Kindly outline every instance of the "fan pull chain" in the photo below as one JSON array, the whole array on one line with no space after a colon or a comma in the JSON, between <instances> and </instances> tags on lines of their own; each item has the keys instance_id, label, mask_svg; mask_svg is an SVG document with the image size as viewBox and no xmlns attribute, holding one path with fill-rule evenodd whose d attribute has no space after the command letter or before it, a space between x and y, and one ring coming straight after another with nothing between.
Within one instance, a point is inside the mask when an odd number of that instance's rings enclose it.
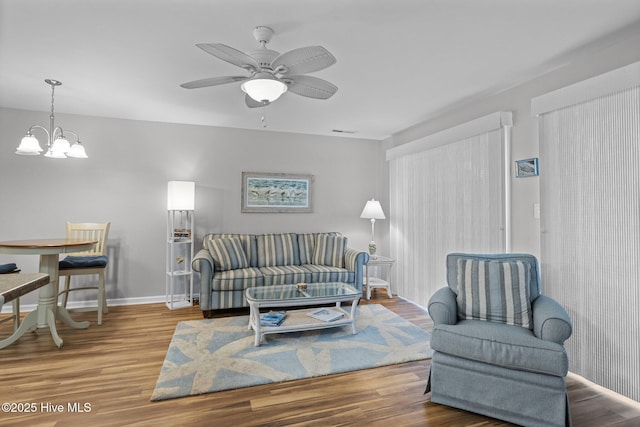
<instances>
[{"instance_id":1,"label":"fan pull chain","mask_svg":"<svg viewBox=\"0 0 640 427\"><path fill-rule=\"evenodd\" d=\"M263 128L267 128L266 115L266 106L262 108L262 111L261 120Z\"/></svg>"}]
</instances>

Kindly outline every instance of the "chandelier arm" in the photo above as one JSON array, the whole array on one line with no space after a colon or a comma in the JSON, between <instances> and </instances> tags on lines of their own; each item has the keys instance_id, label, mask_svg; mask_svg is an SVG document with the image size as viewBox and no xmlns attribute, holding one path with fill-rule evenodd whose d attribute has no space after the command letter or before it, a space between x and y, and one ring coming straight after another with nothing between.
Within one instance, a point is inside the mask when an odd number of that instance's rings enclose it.
<instances>
[{"instance_id":1,"label":"chandelier arm","mask_svg":"<svg viewBox=\"0 0 640 427\"><path fill-rule=\"evenodd\" d=\"M27 135L31 135L33 134L33 130L37 130L35 129L41 130L45 132L47 136L47 145L48 147L51 143L51 135L48 129L40 125L31 125L27 132Z\"/></svg>"}]
</instances>

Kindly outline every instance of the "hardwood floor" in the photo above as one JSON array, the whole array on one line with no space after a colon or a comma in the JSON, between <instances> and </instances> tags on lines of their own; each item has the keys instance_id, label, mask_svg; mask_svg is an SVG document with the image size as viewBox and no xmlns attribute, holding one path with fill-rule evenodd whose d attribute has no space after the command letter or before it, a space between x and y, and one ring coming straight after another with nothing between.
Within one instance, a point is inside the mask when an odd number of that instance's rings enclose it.
<instances>
[{"instance_id":1,"label":"hardwood floor","mask_svg":"<svg viewBox=\"0 0 640 427\"><path fill-rule=\"evenodd\" d=\"M7 426L263 426L301 425L310 426L364 425L369 426L507 426L511 424L431 403L429 395L423 394L428 374L428 360L272 385L260 386L158 402L149 401L177 321L203 318L198 307L170 311L161 304L133 306L110 307L102 326L96 326L96 313L74 313L75 320L91 320L92 326L85 330L74 330L59 323L59 332L64 341L62 349L56 348L47 329L25 334L15 343L0 351L0 402L13 402L20 413L0 412L0 425ZM571 375L568 384L574 426L623 426L640 425L640 405L621 401ZM432 325L428 315L420 308L396 297L389 300L381 289L370 301L383 305L428 331ZM9 335L12 326L4 322L0 327L0 339ZM24 404L32 404L33 413L25 413Z\"/></svg>"}]
</instances>

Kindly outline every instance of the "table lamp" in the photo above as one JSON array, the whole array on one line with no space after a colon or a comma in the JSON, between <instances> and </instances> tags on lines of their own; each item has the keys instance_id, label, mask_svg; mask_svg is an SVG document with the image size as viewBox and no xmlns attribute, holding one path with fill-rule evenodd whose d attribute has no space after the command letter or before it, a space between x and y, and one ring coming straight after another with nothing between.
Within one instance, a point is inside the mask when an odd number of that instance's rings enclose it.
<instances>
[{"instance_id":1,"label":"table lamp","mask_svg":"<svg viewBox=\"0 0 640 427\"><path fill-rule=\"evenodd\" d=\"M374 200L376 199L370 199L366 204L359 218L367 219L371 219L371 240L369 244L369 252L372 258L376 259L376 252L377 248L374 240L375 228L375 223L376 219L384 219L386 218L383 211L379 201Z\"/></svg>"}]
</instances>

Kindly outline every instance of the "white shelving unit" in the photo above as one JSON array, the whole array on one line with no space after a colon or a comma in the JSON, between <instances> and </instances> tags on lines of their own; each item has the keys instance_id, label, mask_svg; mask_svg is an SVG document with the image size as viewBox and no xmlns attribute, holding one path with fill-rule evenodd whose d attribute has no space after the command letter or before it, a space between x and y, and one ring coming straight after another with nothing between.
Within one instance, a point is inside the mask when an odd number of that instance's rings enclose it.
<instances>
[{"instance_id":1,"label":"white shelving unit","mask_svg":"<svg viewBox=\"0 0 640 427\"><path fill-rule=\"evenodd\" d=\"M168 210L167 235L166 286L166 305L170 310L193 306L193 275L192 264L194 248L194 230L193 217L194 211L190 210Z\"/></svg>"}]
</instances>

